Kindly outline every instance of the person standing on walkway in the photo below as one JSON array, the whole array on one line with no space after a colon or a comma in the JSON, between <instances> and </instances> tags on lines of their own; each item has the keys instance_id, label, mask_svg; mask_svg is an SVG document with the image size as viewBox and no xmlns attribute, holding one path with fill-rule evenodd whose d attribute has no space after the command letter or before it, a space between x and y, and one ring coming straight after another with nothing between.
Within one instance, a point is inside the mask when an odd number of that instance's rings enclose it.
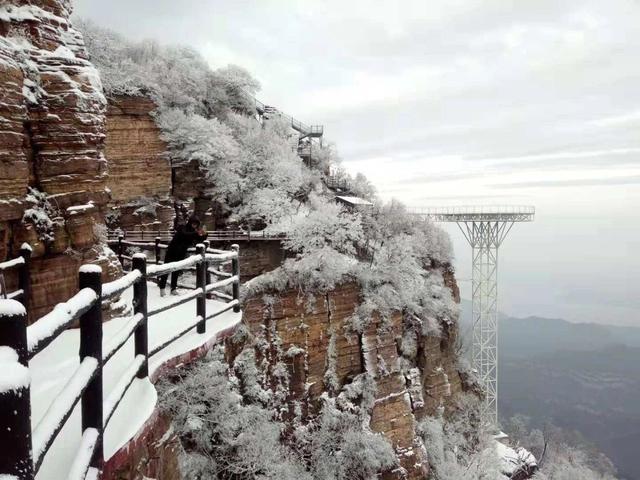
<instances>
[{"instance_id":1,"label":"person standing on walkway","mask_svg":"<svg viewBox=\"0 0 640 480\"><path fill-rule=\"evenodd\" d=\"M165 254L164 263L168 263L178 261L186 258L188 249L193 246L206 240L207 236L206 230L202 227L199 219L195 216L191 216L187 224L178 227L166 250ZM177 294L177 284L181 271L175 271L171 273L171 294ZM159 277L158 285L160 289L161 296L165 296L165 290L168 274Z\"/></svg>"}]
</instances>

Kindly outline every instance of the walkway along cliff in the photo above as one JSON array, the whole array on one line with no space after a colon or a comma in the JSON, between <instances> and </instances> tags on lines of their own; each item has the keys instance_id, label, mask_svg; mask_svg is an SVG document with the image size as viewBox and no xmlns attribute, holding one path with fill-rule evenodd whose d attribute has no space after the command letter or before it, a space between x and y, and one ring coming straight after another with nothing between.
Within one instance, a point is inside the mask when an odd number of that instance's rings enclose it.
<instances>
[{"instance_id":1,"label":"walkway along cliff","mask_svg":"<svg viewBox=\"0 0 640 480\"><path fill-rule=\"evenodd\" d=\"M339 179L328 178L331 153L321 142L324 131L321 126L307 126L253 100L238 109L233 91L224 93L229 102L223 116L200 104L200 118L145 94L105 96L100 76L88 58L82 35L68 22L72 4L67 0L9 0L0 7L0 264L9 290L27 306L1 299L0 360L15 377L0 396L4 412L15 411L21 414L2 417L2 444L10 445L0 471L30 480L38 470L36 478L185 479L178 465L189 449L189 439L176 433L171 415L159 412L154 382L199 359L223 339L228 379L244 395L243 359L254 358L260 388L270 392L269 415L283 423L281 442L290 445L296 428L314 423L327 401L340 411L359 414L358 430L374 436L391 452L392 462L378 473L385 479L428 479L431 460L419 425L425 418L449 416L463 409L462 397L480 394L458 359L457 290L447 235L427 222L410 222L402 206L393 203L364 211L335 204L336 193L367 196ZM157 119L160 106L179 119L214 128L229 145L229 155L206 162L180 160ZM163 266L157 232L169 230L184 210L195 210L214 230L209 248L203 247L185 261ZM177 268L194 270L195 280L177 298L161 298L152 277ZM152 232L148 238L109 238L106 227ZM234 160L232 188L221 190L218 180ZM220 227L242 228L246 238L225 238Z\"/></svg>"}]
</instances>

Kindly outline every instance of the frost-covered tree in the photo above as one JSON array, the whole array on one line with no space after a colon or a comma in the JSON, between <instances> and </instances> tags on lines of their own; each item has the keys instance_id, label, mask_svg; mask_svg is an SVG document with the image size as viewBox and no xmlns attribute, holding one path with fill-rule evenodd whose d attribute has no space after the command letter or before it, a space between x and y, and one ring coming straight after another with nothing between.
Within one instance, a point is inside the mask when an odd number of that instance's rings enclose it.
<instances>
[{"instance_id":1,"label":"frost-covered tree","mask_svg":"<svg viewBox=\"0 0 640 480\"><path fill-rule=\"evenodd\" d=\"M531 419L523 415L515 415L506 421L503 426L504 431L509 434L511 441L531 451L537 457L540 471L533 477L537 480L567 480L571 479L600 480L615 480L616 470L611 460L577 432L569 431L550 424L545 425L543 430L531 428Z\"/></svg>"},{"instance_id":2,"label":"frost-covered tree","mask_svg":"<svg viewBox=\"0 0 640 480\"><path fill-rule=\"evenodd\" d=\"M359 214L349 212L335 202L329 201L322 197L314 194L309 197L309 209L306 214L299 216L292 221L289 237L285 242L285 246L294 252L311 253L323 248L328 247L340 253L352 255L356 253L356 246L363 241L363 232Z\"/></svg>"},{"instance_id":3,"label":"frost-covered tree","mask_svg":"<svg viewBox=\"0 0 640 480\"><path fill-rule=\"evenodd\" d=\"M364 174L358 172L351 182L351 192L357 196L369 200L376 200L376 189L374 185L370 182Z\"/></svg>"},{"instance_id":4,"label":"frost-covered tree","mask_svg":"<svg viewBox=\"0 0 640 480\"><path fill-rule=\"evenodd\" d=\"M270 393L260 387L254 356L247 349L236 360L233 371L242 374L242 387L224 360L222 349L216 349L209 354L205 360L190 368L180 371L172 382L165 380L160 383L161 406L171 414L173 427L180 439L183 449L180 459L180 468L184 477L196 480L214 479L237 480L269 479L278 480L363 480L373 478L381 470L395 466L397 461L392 447L380 434L375 434L362 427L362 419L354 413L339 410L331 399L327 399L318 417L308 424L299 427L288 441L283 435L286 426L274 418L274 411L263 406L269 403Z\"/></svg>"},{"instance_id":5,"label":"frost-covered tree","mask_svg":"<svg viewBox=\"0 0 640 480\"><path fill-rule=\"evenodd\" d=\"M195 160L201 165L204 173L209 176L216 193L227 194L240 180L239 173L233 169L234 163L227 160L236 157L240 154L240 147L232 135L231 129L215 118L208 119L193 113L186 113L182 110L177 108L165 108L156 116L156 120L163 133L162 137L167 143L171 157L173 166L183 165Z\"/></svg>"},{"instance_id":6,"label":"frost-covered tree","mask_svg":"<svg viewBox=\"0 0 640 480\"><path fill-rule=\"evenodd\" d=\"M393 448L380 434L374 434L362 426L362 420L355 414L338 410L332 400L325 398L322 409L318 417L308 425L299 428L294 435L294 439L296 446L307 459L314 479L319 480L333 479L338 480L367 480L375 477L378 472L396 466L397 462Z\"/></svg>"},{"instance_id":7,"label":"frost-covered tree","mask_svg":"<svg viewBox=\"0 0 640 480\"><path fill-rule=\"evenodd\" d=\"M181 440L184 452L180 459L180 467L184 477L196 480L222 479L235 480L271 479L296 480L311 480L311 476L295 453L280 441L283 425L273 419L270 411L256 404L245 404L235 385L228 379L228 367L223 358L222 351L218 349L209 354L208 358L191 369L180 372L177 383L173 384L165 381L160 385L161 405L171 413L174 428Z\"/></svg>"},{"instance_id":8,"label":"frost-covered tree","mask_svg":"<svg viewBox=\"0 0 640 480\"><path fill-rule=\"evenodd\" d=\"M82 32L91 60L100 71L103 85L107 95L149 95L162 108L177 108L189 113L196 113L207 118L216 117L222 119L232 112L246 113L252 111L252 100L250 96L259 90L260 85L245 69L232 65L216 70L211 70L200 54L190 47L178 46L163 46L154 41L148 40L132 42L109 30L98 26L89 21L78 20L77 24Z\"/></svg>"},{"instance_id":9,"label":"frost-covered tree","mask_svg":"<svg viewBox=\"0 0 640 480\"><path fill-rule=\"evenodd\" d=\"M260 220L266 225L279 222L284 218L294 215L302 202L306 199L317 180L291 148L290 127L281 120L271 120L262 126L252 118L240 115L233 115L227 120L241 149L238 157L230 160L230 167L235 169L242 179L229 201L240 220Z\"/></svg>"},{"instance_id":10,"label":"frost-covered tree","mask_svg":"<svg viewBox=\"0 0 640 480\"><path fill-rule=\"evenodd\" d=\"M494 441L489 432L482 428L479 411L479 399L470 395L466 395L461 398L457 409L446 418L441 415L437 417L427 417L419 423L418 430L426 448L432 473L432 480L495 480L501 478L500 464L494 445Z\"/></svg>"}]
</instances>

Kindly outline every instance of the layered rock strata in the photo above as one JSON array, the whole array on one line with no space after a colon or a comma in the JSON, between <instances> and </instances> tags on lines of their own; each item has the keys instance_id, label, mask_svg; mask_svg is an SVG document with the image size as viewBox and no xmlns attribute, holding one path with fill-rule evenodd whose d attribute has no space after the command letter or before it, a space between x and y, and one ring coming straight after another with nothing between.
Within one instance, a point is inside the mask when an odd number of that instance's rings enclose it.
<instances>
[{"instance_id":1,"label":"layered rock strata","mask_svg":"<svg viewBox=\"0 0 640 480\"><path fill-rule=\"evenodd\" d=\"M273 391L286 391L286 409L285 420L308 419L318 412L324 391L340 401L342 393L366 374L375 384L375 395L371 404L365 406L370 419L369 428L384 435L396 450L399 467L382 475L387 479L425 479L428 473L428 461L424 447L416 432L416 423L426 415L435 415L440 408L451 408L456 402L457 396L466 388L458 368L455 346L458 333L456 323L444 324L441 335L428 336L406 324L400 312L385 321L375 317L361 334L350 330L350 318L360 301L360 288L354 284L345 284L325 294L301 296L299 291L293 290L250 298L244 304L244 321L254 340L257 364L263 367L265 381ZM416 347L412 350L402 347L403 337L412 336ZM284 364L288 374L285 381L279 372ZM230 361L238 350L228 348ZM451 275L448 281L455 286L455 278Z\"/></svg>"},{"instance_id":2,"label":"layered rock strata","mask_svg":"<svg viewBox=\"0 0 640 480\"><path fill-rule=\"evenodd\" d=\"M173 227L174 210L171 198L172 180L172 170L165 143L161 138L161 133L154 120L152 115L157 106L151 99L140 96L116 96L108 99L107 120L106 155L109 161L109 177L107 183L112 195L111 208L108 217L111 226L118 226L126 230L139 228L165 230Z\"/></svg>"},{"instance_id":3,"label":"layered rock strata","mask_svg":"<svg viewBox=\"0 0 640 480\"><path fill-rule=\"evenodd\" d=\"M36 318L73 294L77 288L77 268L82 262L99 261L114 273L117 269L110 252L102 247L104 231L104 210L109 197L106 189L107 167L104 151L106 102L98 73L88 60L82 37L69 22L71 7L69 0L5 0L0 6L0 260L14 257L23 241L29 242L33 248L34 261L31 268L33 289L29 316ZM10 276L8 280L10 288L15 280Z\"/></svg>"}]
</instances>

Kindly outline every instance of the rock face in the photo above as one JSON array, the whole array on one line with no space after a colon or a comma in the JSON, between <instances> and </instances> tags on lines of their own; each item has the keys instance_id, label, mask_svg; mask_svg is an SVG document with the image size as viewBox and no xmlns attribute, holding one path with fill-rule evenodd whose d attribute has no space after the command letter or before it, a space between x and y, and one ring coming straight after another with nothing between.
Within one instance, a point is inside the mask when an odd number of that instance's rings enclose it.
<instances>
[{"instance_id":1,"label":"rock face","mask_svg":"<svg viewBox=\"0 0 640 480\"><path fill-rule=\"evenodd\" d=\"M108 99L107 120L106 155L109 161L109 178L107 183L112 195L112 208L109 215L112 223L124 229L149 228L168 229L172 227L174 214L173 203L170 198L172 186L172 171L165 143L160 137L161 133L152 116L156 106L153 101L148 98L137 96L117 96Z\"/></svg>"},{"instance_id":2,"label":"rock face","mask_svg":"<svg viewBox=\"0 0 640 480\"><path fill-rule=\"evenodd\" d=\"M262 365L271 388L275 391L285 390L288 419L294 419L296 407L304 419L314 415L320 407L320 397L324 391L335 397L360 374L368 373L375 383L376 393L369 411L371 429L384 435L394 447L401 467L383 474L384 479L425 479L428 473L428 463L423 445L416 433L416 423L426 415L434 415L438 409L451 407L464 386L457 364L456 346L457 324L444 325L441 336L427 336L410 328L399 313L386 321L374 317L364 332L355 334L348 329L349 320L360 300L359 286L347 283L326 294L300 297L298 290L247 299L244 306L244 320L254 339L258 365ZM402 348L401 338L413 335L416 349ZM289 379L283 383L277 371L285 364ZM448 280L455 286L455 278L451 275Z\"/></svg>"},{"instance_id":3,"label":"rock face","mask_svg":"<svg viewBox=\"0 0 640 480\"><path fill-rule=\"evenodd\" d=\"M280 240L266 240L236 241L227 241L211 240L211 247L226 250L230 250L232 244L239 244L240 273L241 282L244 283L264 273L269 272L279 267L285 259L287 254Z\"/></svg>"},{"instance_id":4,"label":"rock face","mask_svg":"<svg viewBox=\"0 0 640 480\"><path fill-rule=\"evenodd\" d=\"M21 243L27 241L32 245L34 258L32 269L33 296L30 307L30 318L36 318L73 294L77 288L77 268L82 262L99 261L106 267L113 258L101 245L104 228L104 209L109 197L106 188L107 168L104 152L106 103L98 73L88 60L81 35L69 23L71 8L69 0L5 0L0 6L0 260L14 257ZM15 280L9 277L9 287Z\"/></svg>"}]
</instances>

